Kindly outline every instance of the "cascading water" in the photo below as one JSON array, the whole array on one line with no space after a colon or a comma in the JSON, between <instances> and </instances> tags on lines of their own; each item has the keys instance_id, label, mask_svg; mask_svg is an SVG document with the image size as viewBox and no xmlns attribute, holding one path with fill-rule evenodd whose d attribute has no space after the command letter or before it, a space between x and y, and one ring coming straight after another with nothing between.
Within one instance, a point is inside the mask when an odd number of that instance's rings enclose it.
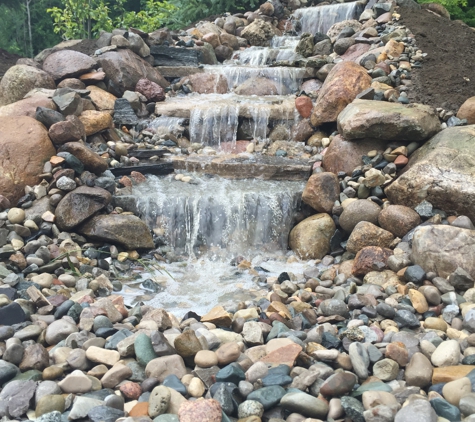
<instances>
[{"instance_id":1,"label":"cascading water","mask_svg":"<svg viewBox=\"0 0 475 422\"><path fill-rule=\"evenodd\" d=\"M167 290L157 294L151 303L157 306L165 306L178 314L183 311L180 304L189 308L192 303L195 311L206 311L212 305L243 293L243 298L249 298L249 293L244 293L259 287L251 275L229 265L231 259L241 256L268 270L267 276L283 272L289 232L295 223L301 203L301 196L305 183L301 181L274 181L250 179L230 180L218 177L210 177L193 174L191 183L180 182L172 176L164 178L149 176L146 182L135 187L133 193L137 200L137 207L144 220L155 233L159 235L172 253L184 257L181 261L164 265L164 270L158 280Z\"/></svg>"},{"instance_id":2,"label":"cascading water","mask_svg":"<svg viewBox=\"0 0 475 422\"><path fill-rule=\"evenodd\" d=\"M331 5L319 6L299 9L294 12L294 17L300 21L301 25L300 34L305 33L309 33L314 34L318 32L326 34L330 27L336 23L346 20L355 19L362 11L362 5L357 2L352 2L348 3L342 3Z\"/></svg>"}]
</instances>

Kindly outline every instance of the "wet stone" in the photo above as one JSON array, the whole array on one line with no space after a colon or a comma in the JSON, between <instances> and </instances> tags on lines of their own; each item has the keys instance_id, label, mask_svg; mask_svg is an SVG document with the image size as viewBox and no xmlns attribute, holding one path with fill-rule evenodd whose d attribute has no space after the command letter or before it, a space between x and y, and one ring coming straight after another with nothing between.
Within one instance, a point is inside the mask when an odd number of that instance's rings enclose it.
<instances>
[{"instance_id":1,"label":"wet stone","mask_svg":"<svg viewBox=\"0 0 475 422\"><path fill-rule=\"evenodd\" d=\"M346 416L350 418L353 422L364 422L365 420L363 414L365 409L364 409L363 405L360 401L355 398L347 396L341 397L341 404L345 412Z\"/></svg>"},{"instance_id":2,"label":"wet stone","mask_svg":"<svg viewBox=\"0 0 475 422\"><path fill-rule=\"evenodd\" d=\"M287 392L280 386L271 386L269 387L264 387L250 393L247 397L248 400L253 400L257 401L262 404L265 410L270 409L279 403L282 398Z\"/></svg>"},{"instance_id":3,"label":"wet stone","mask_svg":"<svg viewBox=\"0 0 475 422\"><path fill-rule=\"evenodd\" d=\"M162 385L173 389L179 392L180 394L185 395L187 394L187 390L185 386L176 375L171 374L166 377L163 381Z\"/></svg>"},{"instance_id":4,"label":"wet stone","mask_svg":"<svg viewBox=\"0 0 475 422\"><path fill-rule=\"evenodd\" d=\"M237 363L233 363L226 366L219 371L216 375L216 382L231 382L237 385L240 381L245 380L245 374L241 367Z\"/></svg>"}]
</instances>

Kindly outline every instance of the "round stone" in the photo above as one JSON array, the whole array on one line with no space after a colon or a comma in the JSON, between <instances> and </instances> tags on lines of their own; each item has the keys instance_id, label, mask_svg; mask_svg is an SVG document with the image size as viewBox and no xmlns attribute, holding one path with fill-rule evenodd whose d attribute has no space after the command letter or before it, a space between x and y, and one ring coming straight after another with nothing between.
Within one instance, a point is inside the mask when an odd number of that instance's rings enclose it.
<instances>
[{"instance_id":1,"label":"round stone","mask_svg":"<svg viewBox=\"0 0 475 422\"><path fill-rule=\"evenodd\" d=\"M339 221L340 225L346 233L351 233L354 228L359 222L363 221L367 221L376 225L378 224L378 218L381 208L377 204L369 200L363 199L351 202L344 210L340 217Z\"/></svg>"},{"instance_id":2,"label":"round stone","mask_svg":"<svg viewBox=\"0 0 475 422\"><path fill-rule=\"evenodd\" d=\"M238 410L238 416L240 419L247 418L253 416L263 417L262 416L264 412L264 408L263 406L260 402L253 400L247 400L245 401L239 405Z\"/></svg>"},{"instance_id":3,"label":"round stone","mask_svg":"<svg viewBox=\"0 0 475 422\"><path fill-rule=\"evenodd\" d=\"M398 237L402 238L411 230L420 224L421 222L420 216L412 209L406 206L400 205L390 205L383 209L379 215L378 218L379 225L384 229L389 231Z\"/></svg>"},{"instance_id":4,"label":"round stone","mask_svg":"<svg viewBox=\"0 0 475 422\"><path fill-rule=\"evenodd\" d=\"M196 365L202 368L210 368L210 367L218 365L218 358L217 354L213 351L207 350L199 350L195 356L194 361Z\"/></svg>"},{"instance_id":5,"label":"round stone","mask_svg":"<svg viewBox=\"0 0 475 422\"><path fill-rule=\"evenodd\" d=\"M7 212L7 217L11 224L22 224L25 219L25 212L23 209L19 208L12 208Z\"/></svg>"}]
</instances>

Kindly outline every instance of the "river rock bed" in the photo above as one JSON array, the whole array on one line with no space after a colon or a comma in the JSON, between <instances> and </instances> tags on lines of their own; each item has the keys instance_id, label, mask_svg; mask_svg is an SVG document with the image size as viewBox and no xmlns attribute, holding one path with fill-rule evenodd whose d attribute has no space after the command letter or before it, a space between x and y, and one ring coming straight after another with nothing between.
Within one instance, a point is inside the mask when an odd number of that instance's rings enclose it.
<instances>
[{"instance_id":1,"label":"river rock bed","mask_svg":"<svg viewBox=\"0 0 475 422\"><path fill-rule=\"evenodd\" d=\"M241 116L235 132L242 138L218 144L239 156L258 160L259 155L305 161L311 169L302 197L304 204L289 235L288 265L308 262L302 273L287 270L269 277L265 259L256 266L250 256L235 256L230 264L253 278L260 291L245 301L217 305L202 315L191 308L181 320L164 308L144 304L124 305L122 278L132 272L145 272L165 261L180 259L162 241L163 233L151 230L123 200L148 182L137 163L161 163L161 156L218 156L215 146L190 141L194 126L169 114L158 130L152 122L166 100L212 94L250 95L259 86L261 96L274 96L281 88L269 77L231 86L216 72L165 76L155 66L165 52L174 60L202 60L201 65L227 61L247 47L266 47L274 36L297 36L289 15L305 3L277 1L261 5L258 11L198 24L182 34L161 30L151 34L119 30L101 36L93 57L70 49L77 43L70 41L41 53L35 60L23 59L2 77L0 117L0 337L0 416L3 420L143 422L234 421L389 421L475 421L475 207L473 171L475 130L473 98L469 98L458 111L452 102L435 108L411 102L412 70L425 66L426 53L418 48L417 31L401 25L396 3L377 3L353 19L335 23L326 34L299 34L295 51L301 56L286 63L274 61L265 65L306 68L298 93L287 94L295 103L295 116L284 123L267 119L260 135ZM176 183L194 183L193 174L175 172ZM135 170L117 178L112 171L136 164ZM416 3L406 0L400 4L418 10ZM150 291L161 288L152 280L147 280ZM444 13L444 8L411 13Z\"/></svg>"}]
</instances>

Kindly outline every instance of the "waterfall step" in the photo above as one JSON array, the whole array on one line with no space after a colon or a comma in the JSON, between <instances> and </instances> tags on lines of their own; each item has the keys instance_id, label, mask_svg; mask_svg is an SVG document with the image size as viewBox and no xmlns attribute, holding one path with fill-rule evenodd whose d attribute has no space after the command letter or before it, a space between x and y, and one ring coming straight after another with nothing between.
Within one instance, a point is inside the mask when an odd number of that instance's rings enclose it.
<instances>
[{"instance_id":1,"label":"waterfall step","mask_svg":"<svg viewBox=\"0 0 475 422\"><path fill-rule=\"evenodd\" d=\"M210 109L214 108L218 110L225 107L236 106L238 111L238 116L250 119L254 117L257 109L266 109L270 120L286 120L294 117L295 107L295 96L268 96L264 97L250 96L241 96L233 94L204 94L202 95L191 95L184 97L178 97L168 98L163 102L156 103L155 110L155 114L159 116L164 116L190 119L193 110L200 109Z\"/></svg>"},{"instance_id":2,"label":"waterfall step","mask_svg":"<svg viewBox=\"0 0 475 422\"><path fill-rule=\"evenodd\" d=\"M137 171L144 174L162 175L166 175L174 172L174 166L172 162L166 162L162 161L162 162L151 164L147 164L136 166L129 166L114 168L109 169L115 177L118 177L126 175L130 175L132 171Z\"/></svg>"},{"instance_id":3,"label":"waterfall step","mask_svg":"<svg viewBox=\"0 0 475 422\"><path fill-rule=\"evenodd\" d=\"M187 156L189 157L177 156L172 158L173 166L176 171L181 171L212 174L226 178L237 179L247 179L252 178L268 180L296 181L308 179L311 173L312 165L305 160L299 160L273 156L247 156L232 154L227 155L211 156Z\"/></svg>"},{"instance_id":4,"label":"waterfall step","mask_svg":"<svg viewBox=\"0 0 475 422\"><path fill-rule=\"evenodd\" d=\"M204 73L204 69L202 67L188 66L157 66L157 69L163 77L168 78L180 78L189 76L195 74L200 73Z\"/></svg>"}]
</instances>

